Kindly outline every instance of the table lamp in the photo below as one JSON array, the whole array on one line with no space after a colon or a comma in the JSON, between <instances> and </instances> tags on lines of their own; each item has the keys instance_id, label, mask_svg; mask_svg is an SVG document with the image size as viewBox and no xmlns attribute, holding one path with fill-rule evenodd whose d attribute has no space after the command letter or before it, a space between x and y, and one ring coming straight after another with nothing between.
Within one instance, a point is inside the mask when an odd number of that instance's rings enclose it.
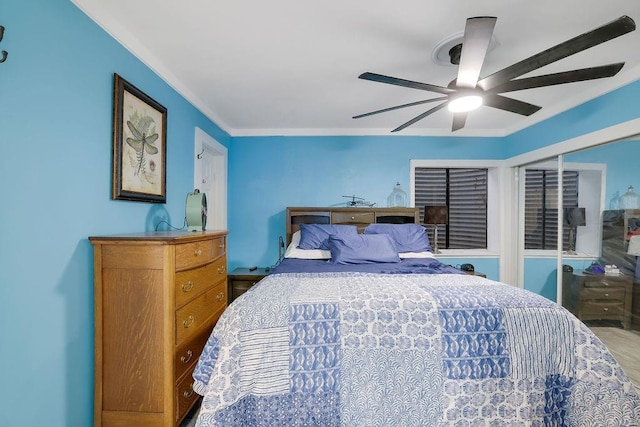
<instances>
[{"instance_id":1,"label":"table lamp","mask_svg":"<svg viewBox=\"0 0 640 427\"><path fill-rule=\"evenodd\" d=\"M569 238L569 249L566 254L573 255L578 254L575 252L576 236L576 228L579 226L585 226L586 224L585 208L577 207L573 207L569 208L564 208L564 225L568 226L570 231Z\"/></svg>"},{"instance_id":2,"label":"table lamp","mask_svg":"<svg viewBox=\"0 0 640 427\"><path fill-rule=\"evenodd\" d=\"M438 254L441 253L438 248L438 225L441 224L445 225L448 224L448 207L445 205L439 205L435 206L425 206L424 211L424 224L429 225L434 225L434 254Z\"/></svg>"}]
</instances>

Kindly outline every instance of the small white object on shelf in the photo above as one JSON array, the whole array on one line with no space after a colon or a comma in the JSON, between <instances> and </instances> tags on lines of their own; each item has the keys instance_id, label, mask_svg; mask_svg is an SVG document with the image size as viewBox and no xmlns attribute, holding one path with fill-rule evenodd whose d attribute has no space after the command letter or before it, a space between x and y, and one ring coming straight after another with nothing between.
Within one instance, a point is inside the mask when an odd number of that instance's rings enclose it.
<instances>
[{"instance_id":1,"label":"small white object on shelf","mask_svg":"<svg viewBox=\"0 0 640 427\"><path fill-rule=\"evenodd\" d=\"M620 275L621 273L619 269L616 265L605 265L605 275Z\"/></svg>"}]
</instances>

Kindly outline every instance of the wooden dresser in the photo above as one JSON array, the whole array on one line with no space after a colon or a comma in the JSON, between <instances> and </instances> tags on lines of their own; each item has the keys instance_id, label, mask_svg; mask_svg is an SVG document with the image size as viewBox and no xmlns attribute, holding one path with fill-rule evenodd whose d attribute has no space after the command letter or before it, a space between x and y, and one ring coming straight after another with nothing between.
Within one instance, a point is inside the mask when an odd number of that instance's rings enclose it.
<instances>
[{"instance_id":1,"label":"wooden dresser","mask_svg":"<svg viewBox=\"0 0 640 427\"><path fill-rule=\"evenodd\" d=\"M573 273L563 273L563 305L581 320L615 320L620 321L624 329L629 329L631 324L633 278L626 275L613 276L605 275L593 275L577 272Z\"/></svg>"},{"instance_id":2,"label":"wooden dresser","mask_svg":"<svg viewBox=\"0 0 640 427\"><path fill-rule=\"evenodd\" d=\"M226 237L228 231L182 232L175 231L89 237L94 249L95 299L95 391L94 426L166 427L178 425L199 397L192 389L192 372L213 327L227 304Z\"/></svg>"}]
</instances>

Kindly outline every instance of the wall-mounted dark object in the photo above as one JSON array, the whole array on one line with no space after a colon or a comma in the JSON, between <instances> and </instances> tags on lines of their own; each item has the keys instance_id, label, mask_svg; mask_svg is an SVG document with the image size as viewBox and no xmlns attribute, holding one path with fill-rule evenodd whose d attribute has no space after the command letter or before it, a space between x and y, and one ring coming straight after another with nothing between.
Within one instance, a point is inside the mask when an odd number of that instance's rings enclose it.
<instances>
[{"instance_id":1,"label":"wall-mounted dark object","mask_svg":"<svg viewBox=\"0 0 640 427\"><path fill-rule=\"evenodd\" d=\"M7 51L3 50L0 52L1 56L0 63L2 63L6 61L8 55ZM5 27L4 26L0 26L0 41L2 41L4 34Z\"/></svg>"}]
</instances>

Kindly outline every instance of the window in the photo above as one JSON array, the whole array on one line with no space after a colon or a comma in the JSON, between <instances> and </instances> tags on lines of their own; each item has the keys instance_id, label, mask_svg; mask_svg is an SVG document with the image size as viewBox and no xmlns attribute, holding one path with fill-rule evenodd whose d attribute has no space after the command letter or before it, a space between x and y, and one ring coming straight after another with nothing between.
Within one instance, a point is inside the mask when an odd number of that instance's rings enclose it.
<instances>
[{"instance_id":1,"label":"window","mask_svg":"<svg viewBox=\"0 0 640 427\"><path fill-rule=\"evenodd\" d=\"M525 249L557 250L558 223L558 171L551 169L527 169L525 173L525 205L524 214ZM578 194L579 172L574 170L565 170L563 174L563 207L578 207ZM569 246L569 227L564 226L563 231L563 250L567 250Z\"/></svg>"},{"instance_id":2,"label":"window","mask_svg":"<svg viewBox=\"0 0 640 427\"><path fill-rule=\"evenodd\" d=\"M485 168L457 168L429 167L414 167L414 200L415 206L420 207L421 217L424 218L424 205L447 205L449 212L448 225L438 225L438 248L443 249L487 249L487 207L489 170ZM428 227L430 239L434 238L434 227Z\"/></svg>"}]
</instances>

